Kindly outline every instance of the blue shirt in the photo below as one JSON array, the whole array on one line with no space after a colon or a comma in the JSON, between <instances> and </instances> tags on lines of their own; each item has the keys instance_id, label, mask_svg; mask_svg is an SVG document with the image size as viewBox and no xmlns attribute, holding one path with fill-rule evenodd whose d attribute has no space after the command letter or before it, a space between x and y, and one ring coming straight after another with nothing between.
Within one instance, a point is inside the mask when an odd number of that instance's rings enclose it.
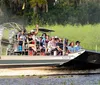
<instances>
[{"instance_id":1,"label":"blue shirt","mask_svg":"<svg viewBox=\"0 0 100 85\"><path fill-rule=\"evenodd\" d=\"M68 50L73 53L74 51L75 53L75 48L70 46L68 46Z\"/></svg>"},{"instance_id":2,"label":"blue shirt","mask_svg":"<svg viewBox=\"0 0 100 85\"><path fill-rule=\"evenodd\" d=\"M79 51L81 48L81 47L76 45L75 47L74 45L75 51L75 52Z\"/></svg>"},{"instance_id":3,"label":"blue shirt","mask_svg":"<svg viewBox=\"0 0 100 85\"><path fill-rule=\"evenodd\" d=\"M46 38L45 40L44 36L42 39L43 45L45 45Z\"/></svg>"}]
</instances>

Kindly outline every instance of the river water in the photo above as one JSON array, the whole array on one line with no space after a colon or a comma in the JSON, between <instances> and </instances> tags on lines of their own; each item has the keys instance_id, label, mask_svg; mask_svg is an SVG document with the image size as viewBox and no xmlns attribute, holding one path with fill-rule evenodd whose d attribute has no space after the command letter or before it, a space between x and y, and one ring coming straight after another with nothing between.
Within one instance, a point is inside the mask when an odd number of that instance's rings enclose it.
<instances>
[{"instance_id":1,"label":"river water","mask_svg":"<svg viewBox=\"0 0 100 85\"><path fill-rule=\"evenodd\" d=\"M0 85L100 85L100 75L98 74L99 75L94 74L96 75L65 75L51 76L38 76L24 77L12 77L6 78L8 77L2 78L0 78Z\"/></svg>"}]
</instances>

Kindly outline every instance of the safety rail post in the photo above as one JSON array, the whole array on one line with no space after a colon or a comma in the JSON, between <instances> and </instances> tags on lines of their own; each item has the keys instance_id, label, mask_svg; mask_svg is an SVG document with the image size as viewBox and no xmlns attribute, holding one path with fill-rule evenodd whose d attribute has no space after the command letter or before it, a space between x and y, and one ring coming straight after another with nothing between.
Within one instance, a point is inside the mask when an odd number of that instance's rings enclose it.
<instances>
[{"instance_id":1,"label":"safety rail post","mask_svg":"<svg viewBox=\"0 0 100 85\"><path fill-rule=\"evenodd\" d=\"M0 58L1 60L2 51L1 40L0 41Z\"/></svg>"},{"instance_id":2,"label":"safety rail post","mask_svg":"<svg viewBox=\"0 0 100 85\"><path fill-rule=\"evenodd\" d=\"M65 54L65 37L63 40L63 57Z\"/></svg>"},{"instance_id":3,"label":"safety rail post","mask_svg":"<svg viewBox=\"0 0 100 85\"><path fill-rule=\"evenodd\" d=\"M0 57L1 59L2 51L2 45L1 44L3 33L5 26L4 28L1 24L0 26Z\"/></svg>"}]
</instances>

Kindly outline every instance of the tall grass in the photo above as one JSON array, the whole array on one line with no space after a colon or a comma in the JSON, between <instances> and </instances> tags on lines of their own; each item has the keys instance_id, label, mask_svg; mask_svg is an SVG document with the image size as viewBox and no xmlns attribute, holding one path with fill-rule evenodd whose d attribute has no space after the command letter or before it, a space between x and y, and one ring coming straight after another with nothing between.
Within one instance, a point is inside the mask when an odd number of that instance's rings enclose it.
<instances>
[{"instance_id":1,"label":"tall grass","mask_svg":"<svg viewBox=\"0 0 100 85\"><path fill-rule=\"evenodd\" d=\"M51 29L55 31L55 32L50 33L51 36L57 36L62 38L66 38L69 39L69 42L73 41L76 42L74 41L79 40L81 42L81 46L86 49L88 50L92 50L96 51L94 50L100 51L100 24L93 25L87 24L89 25L85 25L81 26L83 25L77 25L79 26L75 25L71 26L73 25L64 25L66 26L60 25L53 25L49 26L49 25L44 26L48 29ZM28 31L34 28L34 26L30 25L32 26L27 26L27 29Z\"/></svg>"}]
</instances>

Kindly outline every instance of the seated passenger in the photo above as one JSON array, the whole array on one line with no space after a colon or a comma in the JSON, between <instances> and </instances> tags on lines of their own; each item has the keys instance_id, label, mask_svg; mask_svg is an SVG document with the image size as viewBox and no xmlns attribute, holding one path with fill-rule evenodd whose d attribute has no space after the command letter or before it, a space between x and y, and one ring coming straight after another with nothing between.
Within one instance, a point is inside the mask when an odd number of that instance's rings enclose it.
<instances>
[{"instance_id":1,"label":"seated passenger","mask_svg":"<svg viewBox=\"0 0 100 85\"><path fill-rule=\"evenodd\" d=\"M36 36L38 33L39 26L37 24L36 26L36 32L35 30L31 30L31 32L28 39L29 43L29 48L30 46L33 50L34 51L36 52L37 51L36 46Z\"/></svg>"},{"instance_id":2,"label":"seated passenger","mask_svg":"<svg viewBox=\"0 0 100 85\"><path fill-rule=\"evenodd\" d=\"M26 37L23 30L22 31L19 37L18 42L18 51L23 51L24 50L25 40L26 42Z\"/></svg>"},{"instance_id":3,"label":"seated passenger","mask_svg":"<svg viewBox=\"0 0 100 85\"><path fill-rule=\"evenodd\" d=\"M64 41L66 48L68 45L68 39L65 39L65 43Z\"/></svg>"},{"instance_id":4,"label":"seated passenger","mask_svg":"<svg viewBox=\"0 0 100 85\"><path fill-rule=\"evenodd\" d=\"M32 40L32 45L33 43L36 47L36 36L38 33L39 26L37 24L36 26L36 30L31 30Z\"/></svg>"},{"instance_id":5,"label":"seated passenger","mask_svg":"<svg viewBox=\"0 0 100 85\"><path fill-rule=\"evenodd\" d=\"M52 37L52 40L48 42L48 52L52 54L53 54L56 48L56 44L55 39L56 38Z\"/></svg>"},{"instance_id":6,"label":"seated passenger","mask_svg":"<svg viewBox=\"0 0 100 85\"><path fill-rule=\"evenodd\" d=\"M40 48L43 47L42 37L40 37L39 40Z\"/></svg>"},{"instance_id":7,"label":"seated passenger","mask_svg":"<svg viewBox=\"0 0 100 85\"><path fill-rule=\"evenodd\" d=\"M68 47L69 54L70 53L71 53L75 52L74 43L75 42L71 42Z\"/></svg>"},{"instance_id":8,"label":"seated passenger","mask_svg":"<svg viewBox=\"0 0 100 85\"><path fill-rule=\"evenodd\" d=\"M68 53L68 49L66 43L63 43L63 41L61 42L58 37L56 40L57 51L57 55L63 55L63 51L65 52L64 56L65 55ZM65 44L64 46L63 48L63 44Z\"/></svg>"},{"instance_id":9,"label":"seated passenger","mask_svg":"<svg viewBox=\"0 0 100 85\"><path fill-rule=\"evenodd\" d=\"M48 34L47 36L46 34L46 43L48 43L50 39Z\"/></svg>"},{"instance_id":10,"label":"seated passenger","mask_svg":"<svg viewBox=\"0 0 100 85\"><path fill-rule=\"evenodd\" d=\"M46 38L47 34L45 33L42 34L42 40L44 48L46 44Z\"/></svg>"},{"instance_id":11,"label":"seated passenger","mask_svg":"<svg viewBox=\"0 0 100 85\"><path fill-rule=\"evenodd\" d=\"M39 40L39 47L40 51L42 49L46 50L45 49L43 45L42 37L40 37Z\"/></svg>"},{"instance_id":12,"label":"seated passenger","mask_svg":"<svg viewBox=\"0 0 100 85\"><path fill-rule=\"evenodd\" d=\"M78 41L76 41L76 45L74 46L75 50L75 52L79 51L81 49L80 42Z\"/></svg>"},{"instance_id":13,"label":"seated passenger","mask_svg":"<svg viewBox=\"0 0 100 85\"><path fill-rule=\"evenodd\" d=\"M64 43L60 42L59 38L56 38L56 42L57 50L57 55L62 55L63 53L63 44Z\"/></svg>"},{"instance_id":14,"label":"seated passenger","mask_svg":"<svg viewBox=\"0 0 100 85\"><path fill-rule=\"evenodd\" d=\"M32 36L31 32L29 35L28 33L28 39L27 39L29 51L34 51L36 54L36 47L34 43L34 41L32 37Z\"/></svg>"},{"instance_id":15,"label":"seated passenger","mask_svg":"<svg viewBox=\"0 0 100 85\"><path fill-rule=\"evenodd\" d=\"M21 33L21 31L19 31L16 36L16 39L19 40Z\"/></svg>"}]
</instances>

